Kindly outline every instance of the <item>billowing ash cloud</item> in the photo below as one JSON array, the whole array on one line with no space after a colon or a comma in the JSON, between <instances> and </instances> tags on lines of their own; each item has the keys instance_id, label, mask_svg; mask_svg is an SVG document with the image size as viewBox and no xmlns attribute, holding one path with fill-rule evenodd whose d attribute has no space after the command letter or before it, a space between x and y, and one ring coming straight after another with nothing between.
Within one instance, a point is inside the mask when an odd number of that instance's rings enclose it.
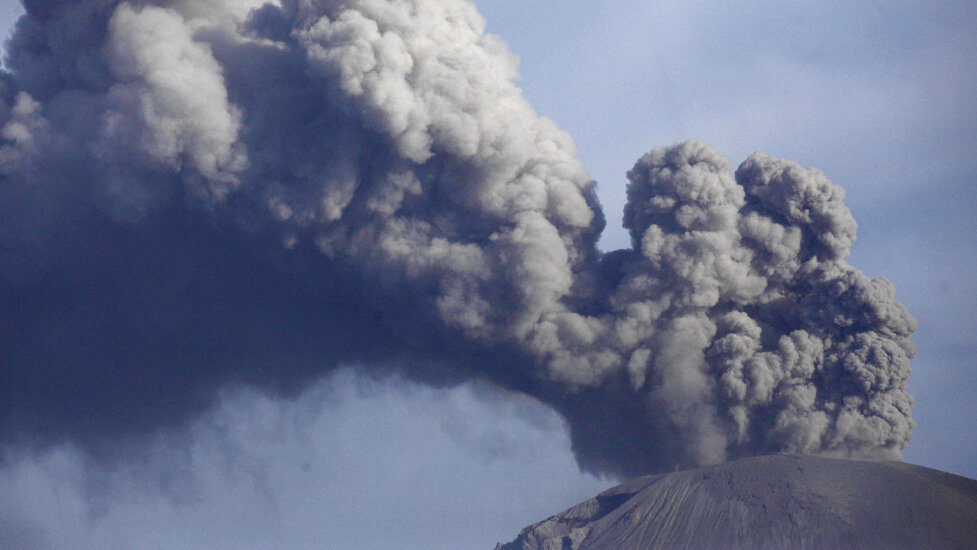
<instances>
[{"instance_id":1,"label":"billowing ash cloud","mask_svg":"<svg viewBox=\"0 0 977 550\"><path fill-rule=\"evenodd\" d=\"M517 61L464 0L284 0L279 4L225 0L135 2L26 1L27 15L16 24L0 92L0 265L3 339L2 430L6 439L67 436L90 443L183 420L209 403L214 389L233 382L258 383L289 392L338 363L397 370L426 383L445 385L476 377L538 397L567 417L577 458L590 471L634 473L779 450L852 456L898 456L912 431L912 399L906 391L915 321L897 301L889 281L869 278L845 263L857 228L838 188L818 171L757 153L737 168L704 144L688 142L651 151L631 169L624 220L633 248L602 254L595 245L605 222L593 186L568 135L534 112L515 85Z\"/></svg>"}]
</instances>

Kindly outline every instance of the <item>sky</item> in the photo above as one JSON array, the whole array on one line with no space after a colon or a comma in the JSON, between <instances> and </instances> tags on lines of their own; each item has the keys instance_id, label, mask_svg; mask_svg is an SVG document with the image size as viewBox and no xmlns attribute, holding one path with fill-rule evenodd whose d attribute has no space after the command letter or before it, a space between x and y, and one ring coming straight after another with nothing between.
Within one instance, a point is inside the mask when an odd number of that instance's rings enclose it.
<instances>
[{"instance_id":1,"label":"sky","mask_svg":"<svg viewBox=\"0 0 977 550\"><path fill-rule=\"evenodd\" d=\"M621 223L628 169L648 150L695 137L738 164L756 150L816 167L842 188L859 230L849 263L871 276L883 276L895 284L896 296L919 321L909 391L915 398L915 431L903 455L909 462L977 478L977 318L977 193L972 184L977 174L977 59L977 8L966 2L923 5L912 3L817 4L786 2L657 3L629 1L544 3L499 0L476 2L488 26L521 59L519 87L535 109L572 134L580 158L594 180L609 224L599 243L605 251L626 247L630 240ZM546 405L478 383L432 388L413 381L365 376L355 369L341 369L282 397L246 386L230 386L186 423L137 436L122 460L106 460L70 444L7 448L0 474L0 539L7 548L45 539L50 548L81 540L84 547L277 547L317 547L324 538L338 548L382 546L395 539L405 548L486 548L513 537L519 529L592 495L615 481L582 473L575 463L566 423ZM0 22L9 27L19 9L14 1L0 1Z\"/></svg>"}]
</instances>

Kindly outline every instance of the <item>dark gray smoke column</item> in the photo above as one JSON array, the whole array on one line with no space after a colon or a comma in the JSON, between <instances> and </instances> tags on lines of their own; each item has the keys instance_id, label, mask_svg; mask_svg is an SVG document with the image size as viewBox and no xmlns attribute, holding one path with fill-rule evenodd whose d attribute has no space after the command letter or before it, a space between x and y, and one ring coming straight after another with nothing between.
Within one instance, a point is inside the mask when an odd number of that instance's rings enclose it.
<instances>
[{"instance_id":1,"label":"dark gray smoke column","mask_svg":"<svg viewBox=\"0 0 977 550\"><path fill-rule=\"evenodd\" d=\"M651 151L631 170L625 218L634 249L601 254L595 246L605 219L569 136L532 110L515 85L517 61L464 0L283 0L280 4L213 0L191 2L29 1L11 44L0 96L0 266L3 380L2 431L7 437L66 434L83 440L151 428L198 410L216 387L241 380L292 389L324 369L349 361L372 369L394 365L434 385L480 376L551 403L569 419L579 461L590 469L632 474L779 450L865 457L896 457L910 437L912 400L906 391L915 321L895 299L892 284L865 276L845 263L856 229L839 189L819 172L756 153L732 175L729 161L696 141Z\"/></svg>"}]
</instances>

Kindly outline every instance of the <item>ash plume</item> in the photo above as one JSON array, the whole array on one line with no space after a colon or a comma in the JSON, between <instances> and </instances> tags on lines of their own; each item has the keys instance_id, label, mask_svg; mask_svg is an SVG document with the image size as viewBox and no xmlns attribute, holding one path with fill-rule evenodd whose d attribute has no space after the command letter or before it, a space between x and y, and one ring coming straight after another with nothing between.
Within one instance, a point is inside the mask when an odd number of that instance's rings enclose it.
<instances>
[{"instance_id":1,"label":"ash plume","mask_svg":"<svg viewBox=\"0 0 977 550\"><path fill-rule=\"evenodd\" d=\"M605 223L594 187L568 135L532 109L517 87L517 60L486 27L473 5L463 0L112 1L65 2L30 0L10 42L0 89L0 317L3 332L0 431L5 439L66 437L92 442L180 421L207 406L216 387L244 381L290 391L341 363L379 372L394 370L436 386L478 377L549 403L568 419L578 462L591 471L632 474L776 451L896 458L911 436L913 400L906 391L916 320L897 302L889 281L869 278L845 262L857 229L839 188L818 171L756 152L736 169L710 147L693 141L653 150L631 168L624 219L633 247L604 254L595 245Z\"/></svg>"}]
</instances>

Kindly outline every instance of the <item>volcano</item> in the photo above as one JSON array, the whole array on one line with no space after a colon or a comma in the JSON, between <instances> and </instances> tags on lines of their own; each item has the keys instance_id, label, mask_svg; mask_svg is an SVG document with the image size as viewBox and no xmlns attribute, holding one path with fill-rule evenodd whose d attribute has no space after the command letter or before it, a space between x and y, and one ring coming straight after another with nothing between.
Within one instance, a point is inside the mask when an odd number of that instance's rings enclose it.
<instances>
[{"instance_id":1,"label":"volcano","mask_svg":"<svg viewBox=\"0 0 977 550\"><path fill-rule=\"evenodd\" d=\"M524 529L512 543L497 545L496 550L613 550L688 549L824 549L929 548L954 549L977 548L977 480L906 463L891 461L873 462L782 454L744 459L724 464L632 479L570 509Z\"/></svg>"}]
</instances>

